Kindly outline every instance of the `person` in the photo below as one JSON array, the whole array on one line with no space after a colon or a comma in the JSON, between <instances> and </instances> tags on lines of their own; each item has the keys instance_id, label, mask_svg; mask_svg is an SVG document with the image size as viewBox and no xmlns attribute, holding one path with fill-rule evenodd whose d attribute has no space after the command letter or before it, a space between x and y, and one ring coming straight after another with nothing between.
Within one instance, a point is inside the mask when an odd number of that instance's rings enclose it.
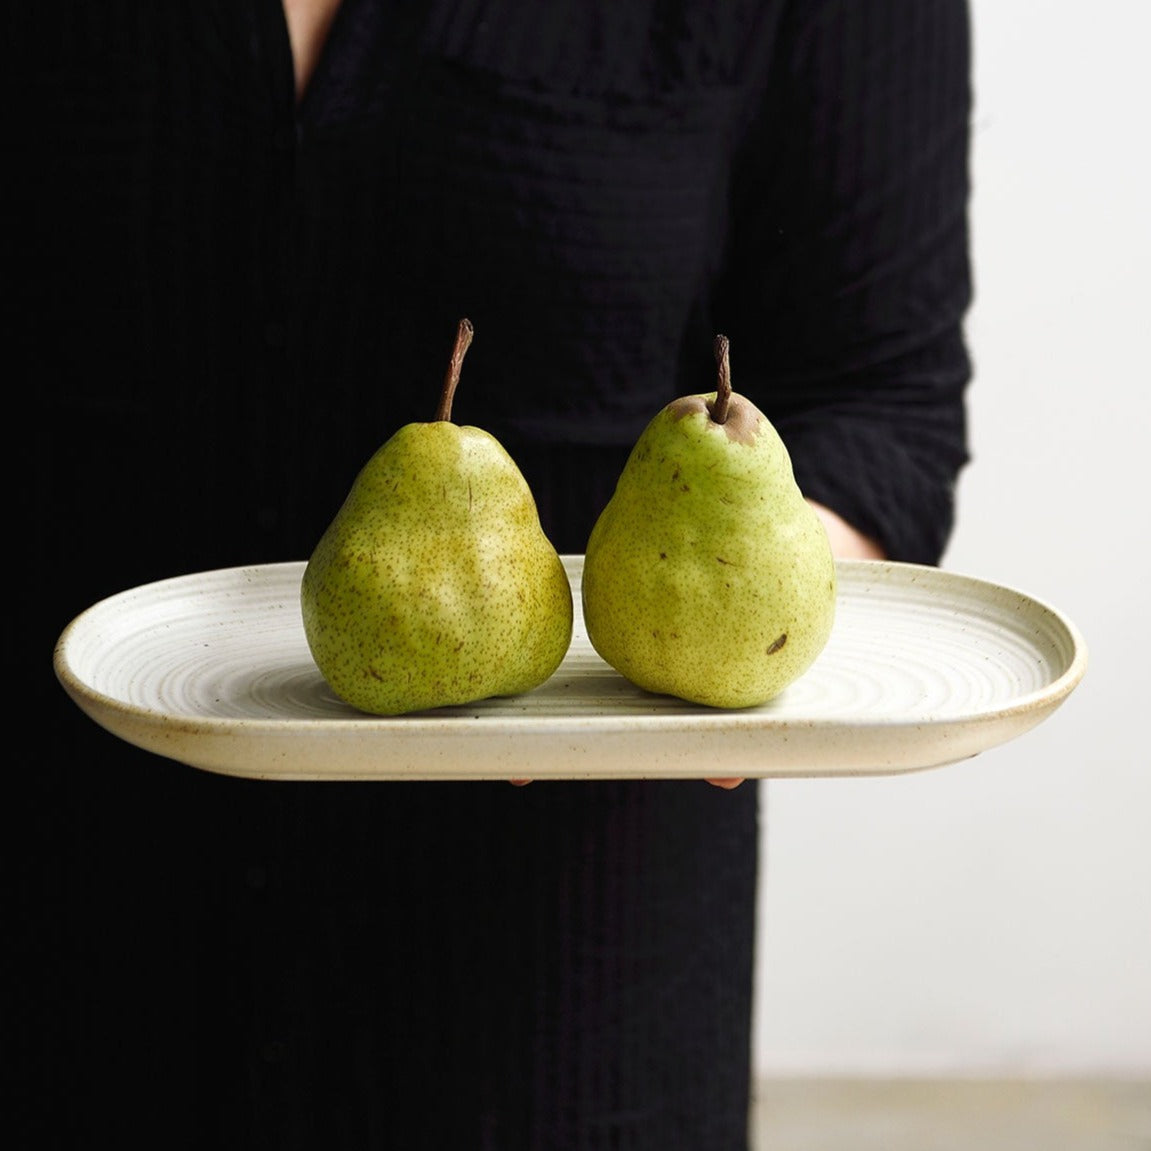
<instances>
[{"instance_id":1,"label":"person","mask_svg":"<svg viewBox=\"0 0 1151 1151\"><path fill-rule=\"evenodd\" d=\"M954 527L954 485L965 463L969 25L961 0L789 0L504 4L491 0L233 0L176 5L111 0L99 6L24 3L10 10L8 227L17 236L8 342L25 408L9 451L15 509L8 626L20 687L21 758L19 963L9 1037L20 1053L22 1112L8 1124L20 1146L87 1146L98 1139L176 1148L631 1149L734 1151L747 1148L755 949L761 811L758 786L714 787L701 780L431 783L275 783L207 773L149 756L101 731L64 696L48 667L63 625L97 599L155 579L222 567L305 559L365 460L402 423L430 419L458 318L476 326L454 417L492 431L522 467L557 550L579 554L641 428L673 396L714 387L713 337L729 336L734 386L764 409L787 442L801 490L823 512L838 553L936 564Z\"/></svg>"}]
</instances>

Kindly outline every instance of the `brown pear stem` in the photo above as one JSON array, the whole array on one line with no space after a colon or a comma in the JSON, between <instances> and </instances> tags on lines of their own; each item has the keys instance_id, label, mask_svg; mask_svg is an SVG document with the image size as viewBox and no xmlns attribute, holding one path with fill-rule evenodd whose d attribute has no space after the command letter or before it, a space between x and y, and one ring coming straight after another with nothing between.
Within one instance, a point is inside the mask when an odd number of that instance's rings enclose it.
<instances>
[{"instance_id":1,"label":"brown pear stem","mask_svg":"<svg viewBox=\"0 0 1151 1151\"><path fill-rule=\"evenodd\" d=\"M717 335L714 344L715 357L718 370L716 398L709 407L711 418L716 424L726 424L732 391L729 354L729 339L723 335Z\"/></svg>"},{"instance_id":2,"label":"brown pear stem","mask_svg":"<svg viewBox=\"0 0 1151 1151\"><path fill-rule=\"evenodd\" d=\"M454 395L459 382L464 357L472 341L474 330L470 320L464 318L459 321L454 345L434 421L451 421Z\"/></svg>"}]
</instances>

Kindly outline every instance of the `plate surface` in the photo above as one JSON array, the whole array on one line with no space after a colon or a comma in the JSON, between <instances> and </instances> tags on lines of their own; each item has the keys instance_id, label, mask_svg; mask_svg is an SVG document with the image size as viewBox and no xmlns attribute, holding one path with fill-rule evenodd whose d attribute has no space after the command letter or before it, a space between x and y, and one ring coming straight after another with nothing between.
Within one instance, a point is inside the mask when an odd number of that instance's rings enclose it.
<instances>
[{"instance_id":1,"label":"plate surface","mask_svg":"<svg viewBox=\"0 0 1151 1151\"><path fill-rule=\"evenodd\" d=\"M53 663L63 688L86 714L116 736L156 754L200 769L253 778L310 780L789 777L892 774L952 764L1019 736L1049 716L1076 687L1086 669L1086 648L1076 627L1057 610L1016 590L934 568L872 561L840 561L837 617L831 638L815 664L775 700L754 709L723 712L641 692L603 663L586 638L580 607L581 556L565 556L576 610L573 645L550 681L527 695L391 718L364 716L337 699L326 686L307 648L298 605L303 562L218 570L147 584L100 601L75 618L60 635Z\"/></svg>"}]
</instances>

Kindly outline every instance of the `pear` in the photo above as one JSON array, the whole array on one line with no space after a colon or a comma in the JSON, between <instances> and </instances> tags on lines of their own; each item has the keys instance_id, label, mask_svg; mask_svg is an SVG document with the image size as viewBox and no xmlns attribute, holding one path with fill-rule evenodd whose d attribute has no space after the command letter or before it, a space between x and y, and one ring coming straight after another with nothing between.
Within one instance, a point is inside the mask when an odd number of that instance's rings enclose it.
<instances>
[{"instance_id":1,"label":"pear","mask_svg":"<svg viewBox=\"0 0 1151 1151\"><path fill-rule=\"evenodd\" d=\"M714 342L719 379L715 393L681 396L657 413L635 443L611 497L593 527L586 548L581 593L587 636L602 659L641 689L717 708L743 708L768 702L807 670L827 643L834 623L837 581L828 533L795 482L790 455L772 423L751 401L731 390L729 341L721 335Z\"/></svg>"},{"instance_id":2,"label":"pear","mask_svg":"<svg viewBox=\"0 0 1151 1151\"><path fill-rule=\"evenodd\" d=\"M562 662L570 644L574 619L571 586L559 556L542 529L534 499L525 478L501 443L485 430L451 422L452 402L474 329L467 319L461 320L435 420L403 425L362 467L340 509L319 540L305 568L300 593L304 631L315 662L334 693L359 710L378 715L394 715L527 692L546 681Z\"/></svg>"}]
</instances>

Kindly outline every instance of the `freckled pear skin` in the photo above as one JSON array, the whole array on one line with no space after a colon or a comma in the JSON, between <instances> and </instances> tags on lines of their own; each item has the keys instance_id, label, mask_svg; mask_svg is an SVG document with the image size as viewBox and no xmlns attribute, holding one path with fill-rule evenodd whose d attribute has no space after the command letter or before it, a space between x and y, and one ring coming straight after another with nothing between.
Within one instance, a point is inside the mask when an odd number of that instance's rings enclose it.
<instances>
[{"instance_id":1,"label":"freckled pear skin","mask_svg":"<svg viewBox=\"0 0 1151 1151\"><path fill-rule=\"evenodd\" d=\"M716 393L679 397L656 415L637 441L610 500L592 530L586 549L582 586L584 620L590 642L605 661L642 689L718 708L743 708L768 702L805 672L828 642L835 616L836 570L826 530L796 485L787 449L766 416L746 398L730 392L726 339L716 340L721 382ZM722 396L724 420L712 418Z\"/></svg>"},{"instance_id":2,"label":"freckled pear skin","mask_svg":"<svg viewBox=\"0 0 1151 1151\"><path fill-rule=\"evenodd\" d=\"M501 444L483 429L453 424L448 417L454 382L446 386L440 419L402 426L363 466L345 501L310 556L301 585L301 609L307 642L326 682L346 703L371 714L394 715L527 692L543 683L559 666L570 645L573 613L570 586L560 558L543 531L529 485ZM458 342L453 361L456 377L463 353ZM460 326L464 351L472 333Z\"/></svg>"}]
</instances>

